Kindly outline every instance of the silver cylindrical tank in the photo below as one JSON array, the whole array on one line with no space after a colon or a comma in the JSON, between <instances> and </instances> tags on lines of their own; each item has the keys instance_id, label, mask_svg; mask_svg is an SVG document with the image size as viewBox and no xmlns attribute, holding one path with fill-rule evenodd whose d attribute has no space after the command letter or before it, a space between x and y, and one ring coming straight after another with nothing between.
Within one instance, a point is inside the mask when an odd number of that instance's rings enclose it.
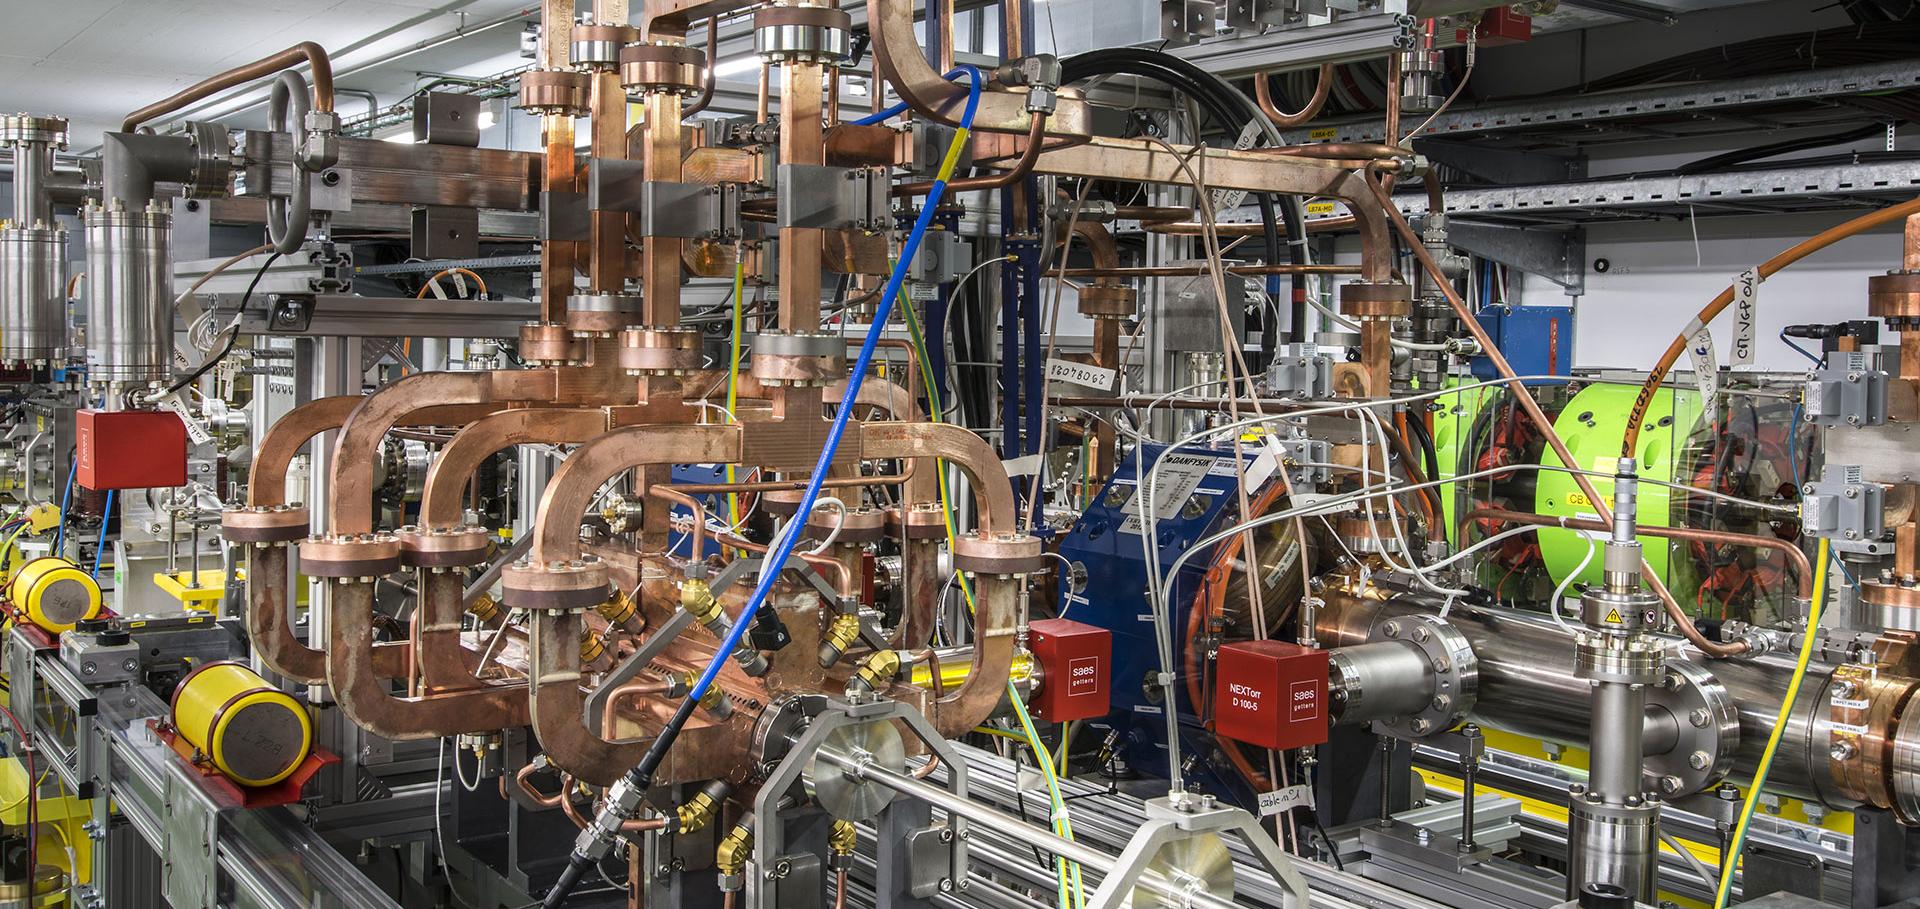
<instances>
[{"instance_id":1,"label":"silver cylindrical tank","mask_svg":"<svg viewBox=\"0 0 1920 909\"><path fill-rule=\"evenodd\" d=\"M169 212L155 206L129 212L116 201L111 208L90 207L85 214L88 253L88 296L86 342L89 383L98 384L142 384L169 379L174 346Z\"/></svg>"},{"instance_id":2,"label":"silver cylindrical tank","mask_svg":"<svg viewBox=\"0 0 1920 909\"><path fill-rule=\"evenodd\" d=\"M65 232L56 228L32 227L0 229L0 360L9 365L41 365L65 357L68 344L65 305Z\"/></svg>"}]
</instances>

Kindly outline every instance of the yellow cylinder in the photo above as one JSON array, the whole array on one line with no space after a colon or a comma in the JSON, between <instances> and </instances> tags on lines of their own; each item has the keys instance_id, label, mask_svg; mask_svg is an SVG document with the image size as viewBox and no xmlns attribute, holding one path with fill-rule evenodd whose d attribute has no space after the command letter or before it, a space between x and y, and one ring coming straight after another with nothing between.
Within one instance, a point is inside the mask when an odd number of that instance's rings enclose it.
<instances>
[{"instance_id":1,"label":"yellow cylinder","mask_svg":"<svg viewBox=\"0 0 1920 909\"><path fill-rule=\"evenodd\" d=\"M172 721L176 731L231 780L246 786L267 786L284 780L304 762L312 745L311 721L304 707L292 696L276 688L241 663L224 661L203 664L184 677L175 690L172 703Z\"/></svg>"},{"instance_id":2,"label":"yellow cylinder","mask_svg":"<svg viewBox=\"0 0 1920 909\"><path fill-rule=\"evenodd\" d=\"M31 623L49 632L59 633L72 629L77 622L96 617L102 609L102 596L98 584L88 573L66 559L57 557L40 557L22 566L9 583L7 591L11 603L24 614Z\"/></svg>"}]
</instances>

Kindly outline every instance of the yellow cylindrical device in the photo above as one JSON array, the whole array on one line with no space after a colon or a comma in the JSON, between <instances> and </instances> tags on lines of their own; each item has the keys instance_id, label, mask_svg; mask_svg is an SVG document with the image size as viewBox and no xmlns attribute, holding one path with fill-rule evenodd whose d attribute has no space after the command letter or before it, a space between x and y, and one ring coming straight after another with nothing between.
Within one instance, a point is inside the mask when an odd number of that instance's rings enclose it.
<instances>
[{"instance_id":1,"label":"yellow cylindrical device","mask_svg":"<svg viewBox=\"0 0 1920 909\"><path fill-rule=\"evenodd\" d=\"M242 663L223 661L206 663L194 669L177 685L172 702L172 721L175 729L222 773L243 786L267 786L288 778L305 760L312 746L311 722L305 708L290 695L276 688Z\"/></svg>"},{"instance_id":2,"label":"yellow cylindrical device","mask_svg":"<svg viewBox=\"0 0 1920 909\"><path fill-rule=\"evenodd\" d=\"M57 633L72 629L77 622L95 617L102 609L102 595L97 582L86 572L64 558L43 557L32 560L18 570L8 585L8 595L12 604L24 614L31 623L47 631Z\"/></svg>"}]
</instances>

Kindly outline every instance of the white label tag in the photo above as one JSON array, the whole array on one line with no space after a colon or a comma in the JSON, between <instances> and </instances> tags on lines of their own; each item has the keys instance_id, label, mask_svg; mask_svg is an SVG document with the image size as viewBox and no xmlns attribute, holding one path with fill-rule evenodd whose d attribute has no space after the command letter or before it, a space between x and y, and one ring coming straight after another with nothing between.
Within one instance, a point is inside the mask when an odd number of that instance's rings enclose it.
<instances>
[{"instance_id":1,"label":"white label tag","mask_svg":"<svg viewBox=\"0 0 1920 909\"><path fill-rule=\"evenodd\" d=\"M1296 784L1277 790L1260 793L1257 797L1257 805L1261 816L1266 817L1297 807L1314 807L1312 790L1304 784Z\"/></svg>"},{"instance_id":2,"label":"white label tag","mask_svg":"<svg viewBox=\"0 0 1920 909\"><path fill-rule=\"evenodd\" d=\"M1216 214L1223 213L1238 208L1244 201L1248 193L1241 190L1213 190L1213 206ZM1234 147L1239 150L1251 149L1265 132L1256 121L1249 121L1237 140Z\"/></svg>"},{"instance_id":3,"label":"white label tag","mask_svg":"<svg viewBox=\"0 0 1920 909\"><path fill-rule=\"evenodd\" d=\"M212 441L213 435L190 416L190 412L178 392L166 396L158 402L159 409L173 413L181 420L189 437L193 444L200 445Z\"/></svg>"},{"instance_id":4,"label":"white label tag","mask_svg":"<svg viewBox=\"0 0 1920 909\"><path fill-rule=\"evenodd\" d=\"M1255 490L1262 488L1280 466L1285 453L1283 448L1275 436L1268 434L1263 439L1262 451L1249 466L1245 475L1246 489Z\"/></svg>"},{"instance_id":5,"label":"white label tag","mask_svg":"<svg viewBox=\"0 0 1920 909\"><path fill-rule=\"evenodd\" d=\"M1119 375L1117 370L1109 368L1057 358L1047 360L1047 373L1049 381L1066 382L1102 391L1111 391L1117 384Z\"/></svg>"},{"instance_id":6,"label":"white label tag","mask_svg":"<svg viewBox=\"0 0 1920 909\"><path fill-rule=\"evenodd\" d=\"M1736 276L1732 283L1734 291L1733 313L1735 333L1728 365L1736 366L1749 365L1754 362L1758 287L1761 279L1756 269L1749 269Z\"/></svg>"},{"instance_id":7,"label":"white label tag","mask_svg":"<svg viewBox=\"0 0 1920 909\"><path fill-rule=\"evenodd\" d=\"M1042 455L1036 453L1012 459L1004 460L1003 465L1009 477L1026 476L1032 476L1040 470L1042 462Z\"/></svg>"},{"instance_id":8,"label":"white label tag","mask_svg":"<svg viewBox=\"0 0 1920 909\"><path fill-rule=\"evenodd\" d=\"M1695 382L1702 401L1710 406L1717 394L1719 379L1717 360L1711 330L1703 326L1695 331L1691 337L1688 348L1695 376Z\"/></svg>"}]
</instances>

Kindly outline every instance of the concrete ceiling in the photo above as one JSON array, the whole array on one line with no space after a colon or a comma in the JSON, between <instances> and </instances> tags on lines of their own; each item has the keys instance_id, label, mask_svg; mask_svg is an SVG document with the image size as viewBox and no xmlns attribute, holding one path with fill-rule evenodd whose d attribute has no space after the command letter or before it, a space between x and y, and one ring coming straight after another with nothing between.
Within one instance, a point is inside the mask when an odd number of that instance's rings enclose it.
<instances>
[{"instance_id":1,"label":"concrete ceiling","mask_svg":"<svg viewBox=\"0 0 1920 909\"><path fill-rule=\"evenodd\" d=\"M57 114L71 119L71 146L76 152L97 147L100 133L117 128L123 115L209 76L307 39L330 50L338 86L374 90L386 105L410 91L420 71L484 74L504 69L517 55L520 22L502 19L538 17L532 0L62 0L35 4L32 15L11 16L0 34L0 110ZM265 83L220 94L191 112L193 118L213 118L244 108L240 115L221 118L241 126L262 122ZM342 95L338 106L346 117L362 113L366 102Z\"/></svg>"}]
</instances>

